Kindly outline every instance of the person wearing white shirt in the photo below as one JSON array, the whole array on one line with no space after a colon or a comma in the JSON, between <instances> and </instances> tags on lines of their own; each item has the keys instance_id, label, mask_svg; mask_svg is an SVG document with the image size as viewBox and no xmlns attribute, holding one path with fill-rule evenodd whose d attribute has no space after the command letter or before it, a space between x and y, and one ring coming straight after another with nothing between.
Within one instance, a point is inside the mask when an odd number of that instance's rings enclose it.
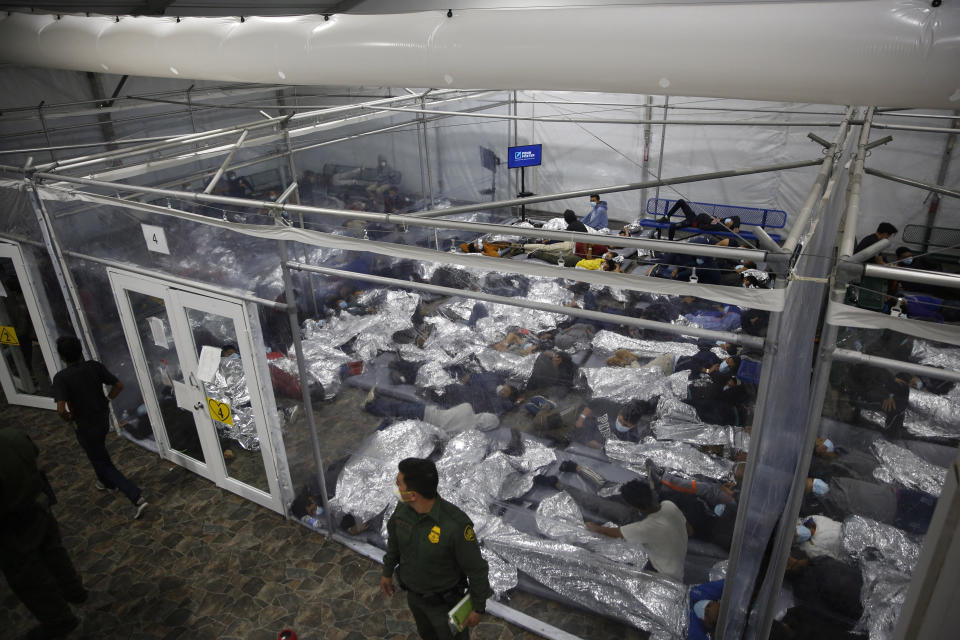
<instances>
[{"instance_id":1,"label":"person wearing white shirt","mask_svg":"<svg viewBox=\"0 0 960 640\"><path fill-rule=\"evenodd\" d=\"M688 524L682 513L676 505L669 501L657 502L647 482L634 480L621 487L621 495L626 502L645 515L642 520L620 527L605 527L590 522L586 523L587 528L594 532L613 538L622 538L631 543L639 545L648 553L650 564L655 571L679 581L683 581L684 565L688 540Z\"/></svg>"}]
</instances>

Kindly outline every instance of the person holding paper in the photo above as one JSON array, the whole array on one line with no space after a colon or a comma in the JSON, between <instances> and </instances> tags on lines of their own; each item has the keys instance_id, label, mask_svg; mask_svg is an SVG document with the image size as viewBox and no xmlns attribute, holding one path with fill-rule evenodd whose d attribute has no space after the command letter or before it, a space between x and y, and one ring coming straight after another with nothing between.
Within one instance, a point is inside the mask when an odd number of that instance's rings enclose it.
<instances>
[{"instance_id":1,"label":"person holding paper","mask_svg":"<svg viewBox=\"0 0 960 640\"><path fill-rule=\"evenodd\" d=\"M395 569L400 587L407 592L407 601L415 620L420 637L426 640L466 640L469 636L469 628L477 625L485 611L486 601L492 594L488 577L488 564L482 557L471 519L456 506L437 495L438 475L435 464L428 459L406 458L399 463L396 481L400 501L387 524L388 539L380 584L382 592L391 597L395 592L393 577ZM469 593L473 610L467 615L460 633L453 632L448 623L448 612L457 607L465 593Z\"/></svg>"}]
</instances>

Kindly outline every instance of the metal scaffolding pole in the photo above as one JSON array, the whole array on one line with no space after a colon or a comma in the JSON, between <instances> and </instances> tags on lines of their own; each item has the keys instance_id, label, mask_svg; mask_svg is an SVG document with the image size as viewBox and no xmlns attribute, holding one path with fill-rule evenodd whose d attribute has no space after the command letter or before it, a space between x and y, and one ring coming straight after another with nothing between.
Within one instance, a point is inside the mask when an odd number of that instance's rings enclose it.
<instances>
[{"instance_id":1,"label":"metal scaffolding pole","mask_svg":"<svg viewBox=\"0 0 960 640\"><path fill-rule=\"evenodd\" d=\"M806 229L815 207L818 203L822 204L827 196L826 191L827 182L833 172L835 164L844 151L851 121L855 111L853 106L848 108L832 145L827 149L823 163L803 205L800 210L783 245L783 249L788 252L793 252Z\"/></svg>"},{"instance_id":2,"label":"metal scaffolding pole","mask_svg":"<svg viewBox=\"0 0 960 640\"><path fill-rule=\"evenodd\" d=\"M658 157L658 164L655 188L655 200L659 201L659 196L662 179L662 171L665 143L666 126L668 115L667 109L669 104L669 96L665 96L664 107L664 119L662 123L661 132L660 149Z\"/></svg>"},{"instance_id":3,"label":"metal scaffolding pole","mask_svg":"<svg viewBox=\"0 0 960 640\"><path fill-rule=\"evenodd\" d=\"M643 127L643 149L641 171L641 182L646 182L650 180L649 164L650 158L650 150L652 138L652 125L646 123ZM646 120L652 120L653 116L653 96L645 95L644 116ZM645 212L647 197L647 188L640 189L640 199L637 219L642 218Z\"/></svg>"},{"instance_id":4,"label":"metal scaffolding pole","mask_svg":"<svg viewBox=\"0 0 960 640\"><path fill-rule=\"evenodd\" d=\"M507 225L465 222L452 220L419 218L409 215L349 211L244 199L225 196L162 189L49 174L37 172L37 177L128 192L159 195L189 201L223 204L232 206L255 207L272 210L285 210L290 212L317 213L369 221L436 228L457 229L480 233L517 234L517 228ZM694 255L773 262L782 260L784 256L759 250L694 244L659 240L621 237L617 241L619 245ZM589 234L565 231L551 231L539 229L536 236L559 240L592 242L596 238ZM524 200L562 199L552 196L530 198ZM582 191L584 195L593 192L604 192L603 188ZM818 164L820 160L801 163L799 165ZM471 206L469 210L479 210L487 207ZM672 182L695 181L691 179L676 179ZM139 203L127 203L131 206L150 206ZM726 175L740 175L735 172L721 172ZM163 207L156 207L158 213L163 213ZM454 209L446 209L437 213L446 213ZM105 196L97 196L109 200L113 199ZM621 188L612 189L607 190L625 190Z\"/></svg>"},{"instance_id":5,"label":"metal scaffolding pole","mask_svg":"<svg viewBox=\"0 0 960 640\"><path fill-rule=\"evenodd\" d=\"M857 152L850 166L850 182L848 186L847 206L839 252L840 257L851 256L854 252L860 206L860 193L866 153L866 146L869 141L872 120L875 107L869 107L861 129Z\"/></svg>"},{"instance_id":6,"label":"metal scaffolding pole","mask_svg":"<svg viewBox=\"0 0 960 640\"><path fill-rule=\"evenodd\" d=\"M868 168L864 168L865 173L892 181L916 187L953 198L960 198L960 191L949 189L942 186L892 174L879 170Z\"/></svg>"},{"instance_id":7,"label":"metal scaffolding pole","mask_svg":"<svg viewBox=\"0 0 960 640\"><path fill-rule=\"evenodd\" d=\"M211 193L235 154L243 145L248 135L249 131L245 129L242 132L239 138L225 158L211 180L204 189L203 193L207 194Z\"/></svg>"},{"instance_id":8,"label":"metal scaffolding pole","mask_svg":"<svg viewBox=\"0 0 960 640\"><path fill-rule=\"evenodd\" d=\"M416 212L407 216L413 218L436 217L499 208L584 197L594 193L601 194L637 190L650 187L705 181L709 180L800 168L819 165L824 162L823 158L813 159L758 167L727 170L666 179L576 190L552 194L510 199L475 205L466 205L431 211Z\"/></svg>"},{"instance_id":9,"label":"metal scaffolding pole","mask_svg":"<svg viewBox=\"0 0 960 640\"><path fill-rule=\"evenodd\" d=\"M328 494L325 480L324 465L320 448L316 422L308 383L309 379L302 343L298 313L299 304L290 271L287 245L286 241L280 240L279 247L281 258L281 266L287 306L288 317L292 334L307 425L310 435L312 453L316 467L316 477L321 489L321 498L326 518L328 530L331 534L335 531L332 515L332 511L328 503Z\"/></svg>"},{"instance_id":10,"label":"metal scaffolding pole","mask_svg":"<svg viewBox=\"0 0 960 640\"><path fill-rule=\"evenodd\" d=\"M91 330L82 311L83 307L74 281L70 272L50 217L36 188L36 184L30 181L30 200L42 234L43 240L50 257L71 321L83 344L85 352L90 359L100 359L93 339Z\"/></svg>"},{"instance_id":11,"label":"metal scaffolding pole","mask_svg":"<svg viewBox=\"0 0 960 640\"><path fill-rule=\"evenodd\" d=\"M64 255L83 260L143 275L168 282L177 285L190 287L218 295L226 295L270 308L285 310L287 306L286 304L262 298L250 292L246 292L221 285L210 285L190 279L184 278L165 272L160 272L147 269L128 263L88 255L72 251L63 251Z\"/></svg>"},{"instance_id":12,"label":"metal scaffolding pole","mask_svg":"<svg viewBox=\"0 0 960 640\"><path fill-rule=\"evenodd\" d=\"M650 123L662 125L669 124L697 126L705 125L742 126L752 127L756 126L815 127L833 127L840 126L839 122L823 121L812 121L808 122L800 121L749 121L717 120L653 120L618 118L580 118L541 116L514 116L507 114L476 114L470 117L516 120L525 120L537 123L552 123L611 124L620 124L637 125ZM431 110L402 107L381 107L381 109L390 111L444 115L464 115L459 112L450 112L439 110Z\"/></svg>"},{"instance_id":13,"label":"metal scaffolding pole","mask_svg":"<svg viewBox=\"0 0 960 640\"><path fill-rule=\"evenodd\" d=\"M924 234L923 251L929 253L929 245L932 229L935 225L936 221L936 217L940 206L940 193L932 192L927 195L931 200L928 210L926 222L926 229ZM941 158L940 167L936 181L936 184L942 186L946 179L957 138L957 132L948 135ZM960 130L960 111L954 111L955 118L952 123L954 128Z\"/></svg>"},{"instance_id":14,"label":"metal scaffolding pole","mask_svg":"<svg viewBox=\"0 0 960 640\"><path fill-rule=\"evenodd\" d=\"M955 371L871 355L852 350L842 349L835 349L834 358L839 361L854 363L860 363L882 368L897 372L901 371L938 379L960 382L960 371Z\"/></svg>"}]
</instances>

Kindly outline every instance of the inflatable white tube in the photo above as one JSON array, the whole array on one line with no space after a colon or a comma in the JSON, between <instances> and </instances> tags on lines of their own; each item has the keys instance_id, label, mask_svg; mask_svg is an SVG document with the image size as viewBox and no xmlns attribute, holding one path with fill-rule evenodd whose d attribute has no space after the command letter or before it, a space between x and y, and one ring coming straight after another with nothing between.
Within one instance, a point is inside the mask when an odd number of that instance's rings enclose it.
<instances>
[{"instance_id":1,"label":"inflatable white tube","mask_svg":"<svg viewBox=\"0 0 960 640\"><path fill-rule=\"evenodd\" d=\"M336 15L325 21L323 16L218 18L66 16L14 14L0 16L0 62L131 75L264 83L600 91L905 107L960 108L960 8L949 2L935 9L928 0L854 0L827 2L655 5L581 8L462 10L450 17L439 11L386 15Z\"/></svg>"}]
</instances>

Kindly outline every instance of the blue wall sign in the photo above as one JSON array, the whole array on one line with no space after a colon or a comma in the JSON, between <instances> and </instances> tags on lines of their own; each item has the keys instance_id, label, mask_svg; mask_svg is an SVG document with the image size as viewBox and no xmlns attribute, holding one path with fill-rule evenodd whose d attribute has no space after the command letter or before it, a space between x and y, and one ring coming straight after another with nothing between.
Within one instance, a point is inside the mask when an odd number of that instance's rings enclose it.
<instances>
[{"instance_id":1,"label":"blue wall sign","mask_svg":"<svg viewBox=\"0 0 960 640\"><path fill-rule=\"evenodd\" d=\"M540 165L542 157L542 144L536 144L534 145L517 146L508 148L508 168L515 168Z\"/></svg>"}]
</instances>

